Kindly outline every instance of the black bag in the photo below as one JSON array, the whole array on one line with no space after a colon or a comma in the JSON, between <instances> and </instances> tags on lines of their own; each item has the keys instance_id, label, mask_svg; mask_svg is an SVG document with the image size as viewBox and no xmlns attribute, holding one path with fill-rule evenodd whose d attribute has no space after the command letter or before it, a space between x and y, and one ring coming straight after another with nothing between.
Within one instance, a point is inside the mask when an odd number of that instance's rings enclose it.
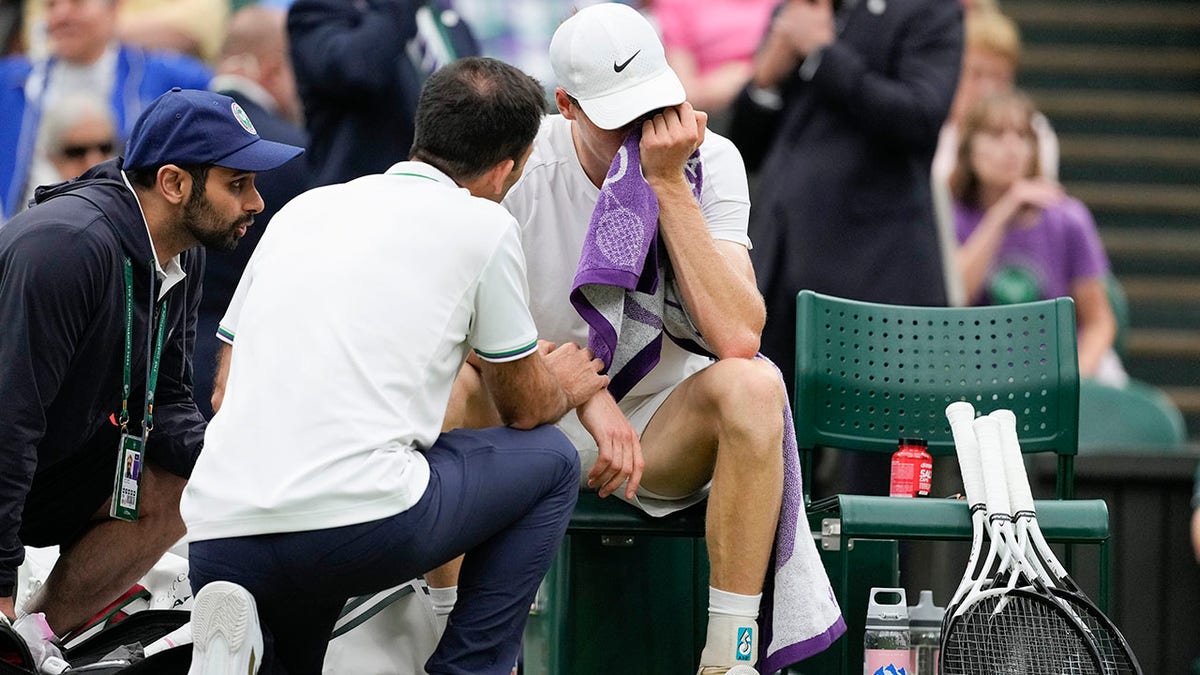
<instances>
[{"instance_id":1,"label":"black bag","mask_svg":"<svg viewBox=\"0 0 1200 675\"><path fill-rule=\"evenodd\" d=\"M131 665L127 662L103 662L104 657L124 645L139 643L144 647L183 625L190 619L190 612L181 610L146 610L135 613L66 650L64 656L72 667L67 673L95 675L186 675L191 663L191 644L165 650ZM29 649L8 624L0 624L0 675L36 675Z\"/></svg>"}]
</instances>

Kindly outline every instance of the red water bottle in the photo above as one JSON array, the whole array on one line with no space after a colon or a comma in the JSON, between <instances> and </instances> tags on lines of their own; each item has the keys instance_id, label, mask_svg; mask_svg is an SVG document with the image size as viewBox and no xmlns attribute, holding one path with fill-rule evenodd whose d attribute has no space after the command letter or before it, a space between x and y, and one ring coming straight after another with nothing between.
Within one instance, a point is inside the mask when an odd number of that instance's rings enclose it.
<instances>
[{"instance_id":1,"label":"red water bottle","mask_svg":"<svg viewBox=\"0 0 1200 675\"><path fill-rule=\"evenodd\" d=\"M899 442L899 449L892 456L891 465L890 496L911 498L918 496L926 496L930 493L932 477L932 459L927 450L927 443L924 439L910 438L902 438Z\"/></svg>"}]
</instances>

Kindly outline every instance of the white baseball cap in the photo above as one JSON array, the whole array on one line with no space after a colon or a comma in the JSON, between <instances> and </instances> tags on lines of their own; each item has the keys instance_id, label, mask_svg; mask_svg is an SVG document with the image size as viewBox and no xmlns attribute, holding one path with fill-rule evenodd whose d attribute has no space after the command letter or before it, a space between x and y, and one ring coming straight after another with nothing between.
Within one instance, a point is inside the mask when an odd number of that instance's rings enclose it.
<instances>
[{"instance_id":1,"label":"white baseball cap","mask_svg":"<svg viewBox=\"0 0 1200 675\"><path fill-rule=\"evenodd\" d=\"M591 121L601 129L616 129L655 109L678 105L687 99L682 83L667 63L663 46L651 24L634 8L619 3L604 3L584 8L561 24L554 34L550 46L550 60L558 84L575 99Z\"/></svg>"}]
</instances>

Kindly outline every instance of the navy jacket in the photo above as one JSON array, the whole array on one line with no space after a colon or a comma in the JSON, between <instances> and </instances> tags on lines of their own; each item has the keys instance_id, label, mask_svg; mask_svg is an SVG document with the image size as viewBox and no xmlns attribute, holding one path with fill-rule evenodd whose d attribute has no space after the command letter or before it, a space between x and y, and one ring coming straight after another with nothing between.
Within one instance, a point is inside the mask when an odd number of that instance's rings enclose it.
<instances>
[{"instance_id":1,"label":"navy jacket","mask_svg":"<svg viewBox=\"0 0 1200 675\"><path fill-rule=\"evenodd\" d=\"M930 166L940 130L954 95L960 66L963 35L959 0L857 0L838 11L839 37L821 53L820 63L809 82L796 73L782 86L783 108L779 112L757 105L746 90L737 100L731 134L750 167L760 169L750 227L751 255L769 314L761 349L786 373L793 372L796 294L803 289L872 302L943 306L946 296L930 186Z\"/></svg>"},{"instance_id":2,"label":"navy jacket","mask_svg":"<svg viewBox=\"0 0 1200 675\"><path fill-rule=\"evenodd\" d=\"M125 328L124 257L133 262L134 296L132 361L131 428L141 429L150 325L150 287L154 254L135 195L123 184L116 159L96 165L77 180L38 189L35 199L38 205L16 216L0 230L0 402L0 596L10 595L24 550L19 539L23 502L36 473L83 451L120 409ZM169 302L168 327L155 398L155 424L147 451L147 459L180 476L188 476L202 445L205 423L192 400L190 358L204 262L204 249L193 249L180 255L187 277L171 288L164 299ZM116 445L92 450L117 453Z\"/></svg>"},{"instance_id":3,"label":"navy jacket","mask_svg":"<svg viewBox=\"0 0 1200 675\"><path fill-rule=\"evenodd\" d=\"M290 49L298 90L303 104L310 143L306 155L314 187L343 182L369 174L382 173L395 162L407 159L412 144L416 105L425 73L419 71L407 51L418 33L416 10L426 4L439 13L450 6L446 0L297 0L288 11L288 26ZM445 35L455 57L478 54L478 46L463 21L458 21Z\"/></svg>"}]
</instances>

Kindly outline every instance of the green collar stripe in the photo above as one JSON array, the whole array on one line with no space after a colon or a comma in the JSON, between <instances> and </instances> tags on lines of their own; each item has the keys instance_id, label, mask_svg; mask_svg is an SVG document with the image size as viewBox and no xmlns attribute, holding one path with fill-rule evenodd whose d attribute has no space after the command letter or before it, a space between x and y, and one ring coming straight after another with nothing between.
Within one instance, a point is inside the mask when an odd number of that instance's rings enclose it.
<instances>
[{"instance_id":1,"label":"green collar stripe","mask_svg":"<svg viewBox=\"0 0 1200 675\"><path fill-rule=\"evenodd\" d=\"M537 345L536 338L534 341L520 348L503 352L495 353L485 352L477 349L473 350L481 357L488 359L498 359L510 357L522 354L536 349Z\"/></svg>"},{"instance_id":2,"label":"green collar stripe","mask_svg":"<svg viewBox=\"0 0 1200 675\"><path fill-rule=\"evenodd\" d=\"M429 176L417 173L405 172L396 172L392 173L388 173L387 175L396 176L413 177L417 177L436 182L440 182L436 178Z\"/></svg>"}]
</instances>

